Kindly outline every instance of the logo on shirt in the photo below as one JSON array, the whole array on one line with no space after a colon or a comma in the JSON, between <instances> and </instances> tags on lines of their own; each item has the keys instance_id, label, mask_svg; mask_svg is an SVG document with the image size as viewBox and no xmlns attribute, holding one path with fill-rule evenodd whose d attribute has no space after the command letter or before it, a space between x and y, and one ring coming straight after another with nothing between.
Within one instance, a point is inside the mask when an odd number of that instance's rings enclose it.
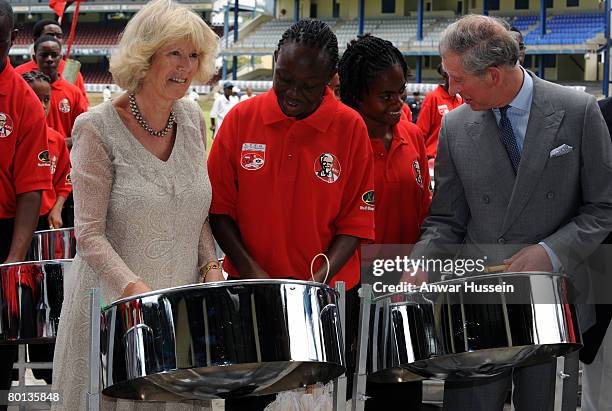
<instances>
[{"instance_id":1,"label":"logo on shirt","mask_svg":"<svg viewBox=\"0 0 612 411\"><path fill-rule=\"evenodd\" d=\"M65 180L65 185L70 185L71 187L72 183L71 176L71 171L66 175Z\"/></svg>"},{"instance_id":2,"label":"logo on shirt","mask_svg":"<svg viewBox=\"0 0 612 411\"><path fill-rule=\"evenodd\" d=\"M39 163L38 164L39 167L49 167L50 165L50 158L48 150L44 150L39 153L38 156Z\"/></svg>"},{"instance_id":3,"label":"logo on shirt","mask_svg":"<svg viewBox=\"0 0 612 411\"><path fill-rule=\"evenodd\" d=\"M241 165L243 169L251 171L257 170L263 167L265 163L265 156L266 146L265 144L243 143L242 147L241 158Z\"/></svg>"},{"instance_id":4,"label":"logo on shirt","mask_svg":"<svg viewBox=\"0 0 612 411\"><path fill-rule=\"evenodd\" d=\"M421 188L423 188L423 182L421 173L420 166L417 160L416 159L413 163L413 167L416 181Z\"/></svg>"},{"instance_id":5,"label":"logo on shirt","mask_svg":"<svg viewBox=\"0 0 612 411\"><path fill-rule=\"evenodd\" d=\"M55 155L51 157L51 166L50 171L52 175L54 175L56 171L57 163L57 155L56 157Z\"/></svg>"},{"instance_id":6,"label":"logo on shirt","mask_svg":"<svg viewBox=\"0 0 612 411\"><path fill-rule=\"evenodd\" d=\"M438 105L437 108L440 115L443 116L449 112L448 106L445 104L441 104L443 105Z\"/></svg>"},{"instance_id":7,"label":"logo on shirt","mask_svg":"<svg viewBox=\"0 0 612 411\"><path fill-rule=\"evenodd\" d=\"M68 99L67 98L63 98L63 99L59 101L58 106L59 111L63 113L69 113L71 110L70 103Z\"/></svg>"},{"instance_id":8,"label":"logo on shirt","mask_svg":"<svg viewBox=\"0 0 612 411\"><path fill-rule=\"evenodd\" d=\"M341 166L336 156L330 153L322 153L316 160L315 158L314 167L315 175L320 179L327 183L332 183L336 182L339 178L341 173Z\"/></svg>"},{"instance_id":9,"label":"logo on shirt","mask_svg":"<svg viewBox=\"0 0 612 411\"><path fill-rule=\"evenodd\" d=\"M370 190L362 194L362 200L365 205L360 205L360 210L365 211L374 211L375 199L375 194L374 190Z\"/></svg>"},{"instance_id":10,"label":"logo on shirt","mask_svg":"<svg viewBox=\"0 0 612 411\"><path fill-rule=\"evenodd\" d=\"M0 138L5 138L9 136L12 132L14 127L13 121L9 115L5 113L1 112L0 113Z\"/></svg>"}]
</instances>

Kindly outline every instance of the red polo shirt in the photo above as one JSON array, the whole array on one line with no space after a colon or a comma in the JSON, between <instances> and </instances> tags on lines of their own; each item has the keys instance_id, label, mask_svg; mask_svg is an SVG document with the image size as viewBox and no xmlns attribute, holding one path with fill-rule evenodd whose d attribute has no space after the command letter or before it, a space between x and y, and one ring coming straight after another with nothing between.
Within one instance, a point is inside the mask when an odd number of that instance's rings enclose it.
<instances>
[{"instance_id":1,"label":"red polo shirt","mask_svg":"<svg viewBox=\"0 0 612 411\"><path fill-rule=\"evenodd\" d=\"M7 64L5 68L0 74L0 120L5 124L0 124L0 219L14 218L16 210L16 196L27 192L50 189L51 185L50 163L48 153L45 119L45 114L42 105L33 91L21 77L17 75L7 58Z\"/></svg>"},{"instance_id":2,"label":"red polo shirt","mask_svg":"<svg viewBox=\"0 0 612 411\"><path fill-rule=\"evenodd\" d=\"M438 139L442 116L464 103L463 100L459 95L454 96L450 96L446 90L440 84L436 89L426 95L417 119L417 124L421 129L425 136L425 141L428 158L436 158Z\"/></svg>"},{"instance_id":3,"label":"red polo shirt","mask_svg":"<svg viewBox=\"0 0 612 411\"><path fill-rule=\"evenodd\" d=\"M71 171L69 154L64 137L56 131L47 126L47 132L49 152L50 166L53 188L52 190L46 190L43 192L40 215L46 215L52 208L55 204L58 196L67 198L72 190L72 184L70 176Z\"/></svg>"},{"instance_id":4,"label":"red polo shirt","mask_svg":"<svg viewBox=\"0 0 612 411\"><path fill-rule=\"evenodd\" d=\"M65 137L70 137L72 133L72 129L76 117L87 110L87 104L84 100L80 91L77 87L60 77L60 78L51 84L51 97L49 113L47 117L47 124Z\"/></svg>"},{"instance_id":5,"label":"red polo shirt","mask_svg":"<svg viewBox=\"0 0 612 411\"><path fill-rule=\"evenodd\" d=\"M39 68L37 64L34 60L31 60L18 66L15 69L16 72L21 75L27 72L32 71L39 71ZM79 89L88 105L89 104L85 88L84 78L80 72L77 75L76 83L75 84ZM57 70L60 74L63 73L66 63L64 59L61 59Z\"/></svg>"},{"instance_id":6,"label":"red polo shirt","mask_svg":"<svg viewBox=\"0 0 612 411\"><path fill-rule=\"evenodd\" d=\"M414 244L419 238L421 224L428 213L431 201L430 180L426 152L422 132L415 124L401 121L394 127L392 140L388 152L381 139L370 139L374 155L375 197L376 208L375 215L375 225L376 231L375 244Z\"/></svg>"},{"instance_id":7,"label":"red polo shirt","mask_svg":"<svg viewBox=\"0 0 612 411\"><path fill-rule=\"evenodd\" d=\"M321 104L313 114L302 120L288 117L280 110L274 90L247 100L234 107L225 118L211 149L208 166L213 192L210 214L224 214L232 217L238 226L245 245L250 254L271 277L309 280L311 259L319 253L325 253L335 236L342 234L369 240L374 240L374 209L366 194L373 190L372 153L365 125L357 113L336 100L328 88ZM359 262L357 251L333 279L345 281L348 290L359 282ZM223 267L232 277L240 276L227 257Z\"/></svg>"}]
</instances>

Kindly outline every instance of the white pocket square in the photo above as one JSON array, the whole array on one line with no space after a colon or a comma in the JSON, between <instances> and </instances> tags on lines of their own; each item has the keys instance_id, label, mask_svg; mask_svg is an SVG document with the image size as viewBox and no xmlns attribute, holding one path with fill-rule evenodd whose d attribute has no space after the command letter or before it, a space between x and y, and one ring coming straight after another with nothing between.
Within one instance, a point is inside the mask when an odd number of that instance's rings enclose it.
<instances>
[{"instance_id":1,"label":"white pocket square","mask_svg":"<svg viewBox=\"0 0 612 411\"><path fill-rule=\"evenodd\" d=\"M550 151L549 157L551 158L558 157L565 155L573 151L573 147L566 144L562 144L562 145Z\"/></svg>"}]
</instances>

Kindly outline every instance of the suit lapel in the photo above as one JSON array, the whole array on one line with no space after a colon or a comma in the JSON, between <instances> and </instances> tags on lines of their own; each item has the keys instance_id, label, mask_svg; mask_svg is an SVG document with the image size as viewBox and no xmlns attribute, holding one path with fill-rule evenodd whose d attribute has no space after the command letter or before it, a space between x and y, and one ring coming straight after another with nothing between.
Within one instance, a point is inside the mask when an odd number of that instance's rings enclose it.
<instances>
[{"instance_id":1,"label":"suit lapel","mask_svg":"<svg viewBox=\"0 0 612 411\"><path fill-rule=\"evenodd\" d=\"M505 148L499 138L499 130L493 114L491 110L473 112L474 116L471 120L465 123L466 133L472 137L474 150L478 152L483 170L487 170L496 181L494 186L500 189L506 201L510 201L515 178L513 169Z\"/></svg>"},{"instance_id":2,"label":"suit lapel","mask_svg":"<svg viewBox=\"0 0 612 411\"><path fill-rule=\"evenodd\" d=\"M543 81L532 75L534 83L532 103L518 172L505 218L502 227L502 234L506 232L521 213L539 180L549 157L549 152L557 133L565 112L561 110L556 111L546 98L544 88Z\"/></svg>"}]
</instances>

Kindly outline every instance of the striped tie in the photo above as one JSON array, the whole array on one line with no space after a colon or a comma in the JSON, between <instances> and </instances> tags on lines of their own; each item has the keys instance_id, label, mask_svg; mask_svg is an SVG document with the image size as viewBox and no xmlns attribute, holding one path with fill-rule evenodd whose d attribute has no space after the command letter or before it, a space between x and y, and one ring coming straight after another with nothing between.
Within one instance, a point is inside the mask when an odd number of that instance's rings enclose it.
<instances>
[{"instance_id":1,"label":"striped tie","mask_svg":"<svg viewBox=\"0 0 612 411\"><path fill-rule=\"evenodd\" d=\"M518 169L521 157L517 142L513 131L511 122L507 116L507 111L510 106L509 105L499 108L501 116L499 125L500 131L500 137L506 149L509 158L512 164L515 173L515 175Z\"/></svg>"}]
</instances>

